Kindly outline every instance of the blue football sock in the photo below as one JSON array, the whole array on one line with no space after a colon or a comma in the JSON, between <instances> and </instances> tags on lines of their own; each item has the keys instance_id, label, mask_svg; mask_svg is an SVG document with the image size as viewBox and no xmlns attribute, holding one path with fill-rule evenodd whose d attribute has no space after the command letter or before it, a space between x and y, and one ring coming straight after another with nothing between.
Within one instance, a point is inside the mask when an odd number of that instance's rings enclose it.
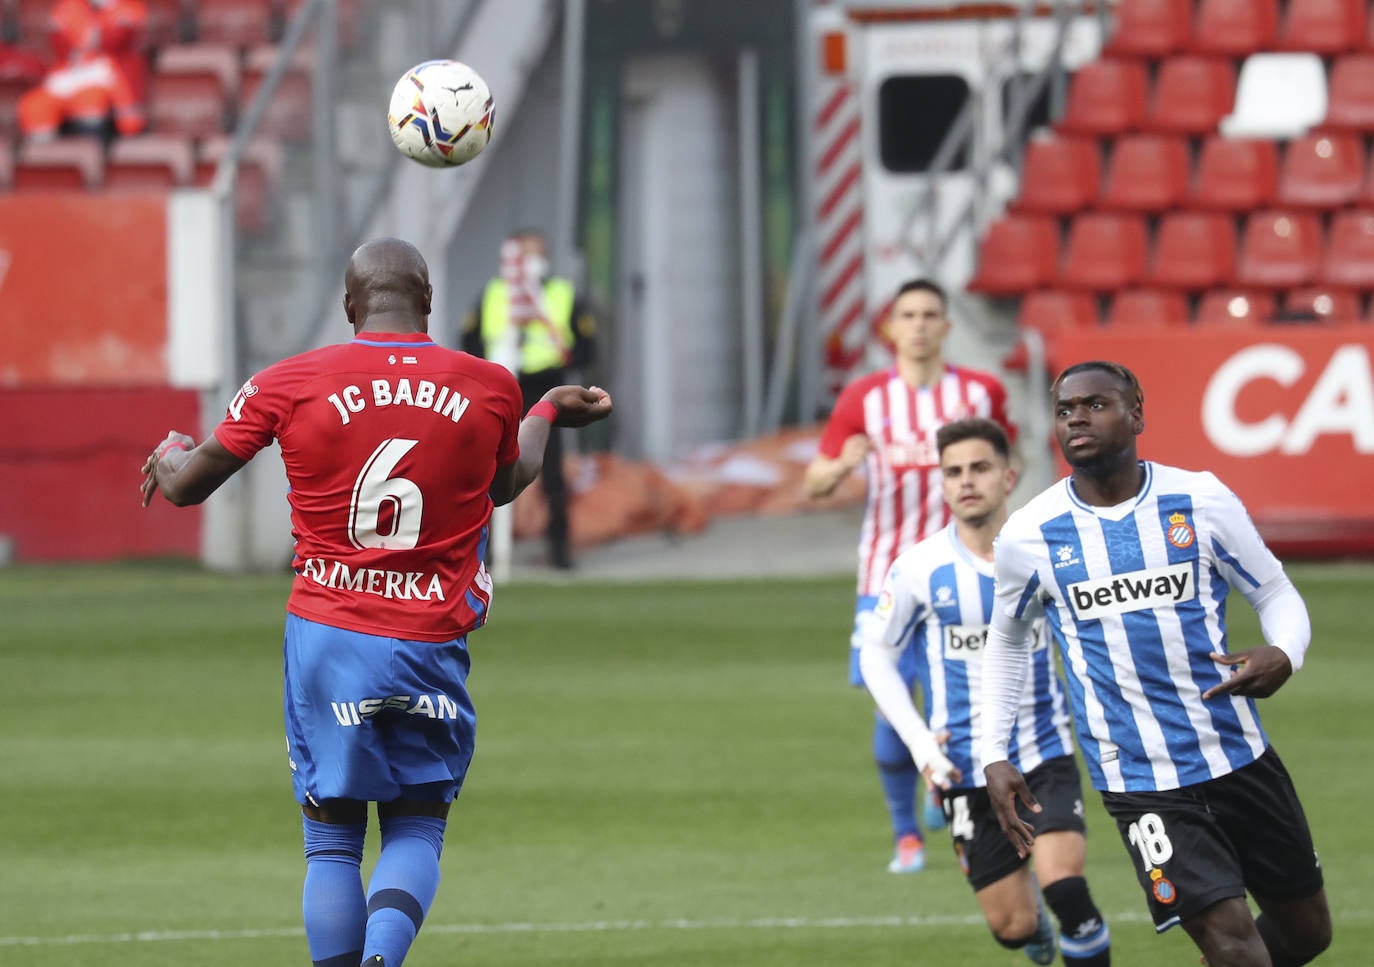
<instances>
[{"instance_id":1,"label":"blue football sock","mask_svg":"<svg viewBox=\"0 0 1374 967\"><path fill-rule=\"evenodd\" d=\"M884 720L879 717L875 722L873 737L873 751L895 838L907 835L922 835L916 816L917 785L919 773L909 751L894 729Z\"/></svg>"},{"instance_id":2,"label":"blue football sock","mask_svg":"<svg viewBox=\"0 0 1374 967\"><path fill-rule=\"evenodd\" d=\"M361 960L367 914L360 871L366 828L365 824L336 825L318 822L302 816L307 866L302 898L303 915L309 951L315 967L355 967Z\"/></svg>"},{"instance_id":3,"label":"blue football sock","mask_svg":"<svg viewBox=\"0 0 1374 967\"><path fill-rule=\"evenodd\" d=\"M440 860L446 821L430 817L405 816L381 819L381 853L369 885L367 905L367 922L364 958L380 954L388 967L399 967L415 938L436 894L440 878Z\"/></svg>"}]
</instances>

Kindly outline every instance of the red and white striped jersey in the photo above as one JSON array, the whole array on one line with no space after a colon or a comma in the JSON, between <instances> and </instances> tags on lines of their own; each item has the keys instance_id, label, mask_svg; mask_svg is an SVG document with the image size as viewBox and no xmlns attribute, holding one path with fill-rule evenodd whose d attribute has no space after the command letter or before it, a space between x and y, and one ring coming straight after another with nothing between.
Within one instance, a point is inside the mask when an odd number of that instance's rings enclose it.
<instances>
[{"instance_id":1,"label":"red and white striped jersey","mask_svg":"<svg viewBox=\"0 0 1374 967\"><path fill-rule=\"evenodd\" d=\"M858 595L877 595L889 566L902 551L939 531L949 521L949 511L943 500L936 433L941 426L963 418L984 417L1001 424L1014 442L1015 430L1007 416L1007 391L995 375L948 365L933 386L913 388L901 378L895 367L859 378L844 388L827 423L818 451L829 459L838 456L846 439L859 433L868 437L871 448L865 460L867 502L859 543Z\"/></svg>"}]
</instances>

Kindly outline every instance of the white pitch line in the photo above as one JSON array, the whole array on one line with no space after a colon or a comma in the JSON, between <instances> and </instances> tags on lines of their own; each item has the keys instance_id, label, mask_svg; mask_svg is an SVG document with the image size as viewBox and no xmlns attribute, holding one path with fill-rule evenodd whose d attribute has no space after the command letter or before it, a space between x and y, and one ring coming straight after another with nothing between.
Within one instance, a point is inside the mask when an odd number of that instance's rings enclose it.
<instances>
[{"instance_id":1,"label":"white pitch line","mask_svg":"<svg viewBox=\"0 0 1374 967\"><path fill-rule=\"evenodd\" d=\"M843 917L825 918L783 917L725 920L668 919L660 920L609 920L559 923L515 922L487 924L425 924L422 933L455 935L626 932L661 930L701 931L741 929L760 930L906 928L935 927L976 927L985 924L982 915L971 914L918 917ZM146 931L110 934L77 934L61 936L0 936L0 948L204 941L226 941L304 937L303 927L232 930ZM1374 910L1335 911L1332 918L1338 923L1366 923L1374 918ZM1107 923L1148 923L1150 918L1142 910L1108 914Z\"/></svg>"},{"instance_id":2,"label":"white pitch line","mask_svg":"<svg viewBox=\"0 0 1374 967\"><path fill-rule=\"evenodd\" d=\"M424 934L514 934L647 931L656 930L701 931L739 929L832 929L979 926L985 921L978 914L922 917L820 918L784 917L731 920L615 920L557 923L515 922L488 924L424 924ZM24 947L268 939L303 937L303 927L232 930L147 931L109 934L76 934L61 936L0 936L0 947ZM1143 922L1148 919L1144 913L1132 912L1109 917L1109 922Z\"/></svg>"}]
</instances>

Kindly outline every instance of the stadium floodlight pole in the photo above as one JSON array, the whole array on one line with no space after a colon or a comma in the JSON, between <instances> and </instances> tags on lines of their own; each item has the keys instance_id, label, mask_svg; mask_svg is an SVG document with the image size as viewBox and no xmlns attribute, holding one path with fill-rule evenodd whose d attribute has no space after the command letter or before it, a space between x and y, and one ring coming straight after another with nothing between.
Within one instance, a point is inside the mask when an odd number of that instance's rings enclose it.
<instances>
[{"instance_id":1,"label":"stadium floodlight pole","mask_svg":"<svg viewBox=\"0 0 1374 967\"><path fill-rule=\"evenodd\" d=\"M577 252L577 218L582 140L586 7L585 0L565 0L563 21L561 114L560 121L561 133L559 142L564 148L559 154L557 210L554 243L555 264L562 273L580 287L583 283Z\"/></svg>"},{"instance_id":2,"label":"stadium floodlight pole","mask_svg":"<svg viewBox=\"0 0 1374 967\"><path fill-rule=\"evenodd\" d=\"M810 121L816 109L819 36L815 28L814 0L795 0L793 16L796 49L795 60L794 110L799 121L796 126L796 157L800 159L797 193L802 234L808 244L803 252L794 252L791 271L817 276L819 265L815 259L816 205L813 146L810 134ZM816 417L822 398L822 363L823 349L819 321L819 289L812 283L802 292L807 301L799 307L797 379L798 410L801 421L809 421Z\"/></svg>"},{"instance_id":3,"label":"stadium floodlight pole","mask_svg":"<svg viewBox=\"0 0 1374 967\"><path fill-rule=\"evenodd\" d=\"M321 285L337 279L340 267L342 182L338 148L337 99L340 49L339 45L337 8L334 0L316 0L315 45L312 85L313 130L312 145L315 236L314 243L318 258L317 271Z\"/></svg>"},{"instance_id":4,"label":"stadium floodlight pole","mask_svg":"<svg viewBox=\"0 0 1374 967\"><path fill-rule=\"evenodd\" d=\"M503 583L509 580L513 569L512 558L514 543L514 502L507 504L494 506L490 523L491 557L492 561L491 576L494 582ZM518 368L513 359L505 363L513 376L518 377ZM559 427L552 426L549 433L559 433Z\"/></svg>"},{"instance_id":5,"label":"stadium floodlight pole","mask_svg":"<svg viewBox=\"0 0 1374 967\"><path fill-rule=\"evenodd\" d=\"M761 204L760 177L760 93L758 51L751 46L739 51L737 97L739 204L738 213L740 236L744 406L742 433L745 437L757 436L762 425L764 398L764 341Z\"/></svg>"}]
</instances>

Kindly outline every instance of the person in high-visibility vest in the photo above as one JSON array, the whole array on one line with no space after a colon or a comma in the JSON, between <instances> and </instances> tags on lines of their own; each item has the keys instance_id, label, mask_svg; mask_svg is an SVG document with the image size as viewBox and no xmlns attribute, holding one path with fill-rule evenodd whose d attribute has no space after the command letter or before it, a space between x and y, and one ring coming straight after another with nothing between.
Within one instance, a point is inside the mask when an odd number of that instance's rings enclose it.
<instances>
[{"instance_id":1,"label":"person in high-visibility vest","mask_svg":"<svg viewBox=\"0 0 1374 967\"><path fill-rule=\"evenodd\" d=\"M517 376L527 410L551 388L568 382L572 371L582 372L593 363L595 352L595 320L585 303L578 297L571 281L550 274L546 238L541 231L530 229L517 232L502 244L501 273L486 284L481 299L464 321L463 350L506 365ZM540 479L548 507L549 564L565 571L573 566L569 536L568 495L563 469L561 440L556 432L550 435Z\"/></svg>"},{"instance_id":2,"label":"person in high-visibility vest","mask_svg":"<svg viewBox=\"0 0 1374 967\"><path fill-rule=\"evenodd\" d=\"M146 128L144 108L148 67L141 43L148 12L144 0L58 0L48 17L49 40L54 60L44 79L20 98L15 108L20 132L28 140L49 140L66 132L104 137L109 124L118 135L136 135Z\"/></svg>"}]
</instances>

